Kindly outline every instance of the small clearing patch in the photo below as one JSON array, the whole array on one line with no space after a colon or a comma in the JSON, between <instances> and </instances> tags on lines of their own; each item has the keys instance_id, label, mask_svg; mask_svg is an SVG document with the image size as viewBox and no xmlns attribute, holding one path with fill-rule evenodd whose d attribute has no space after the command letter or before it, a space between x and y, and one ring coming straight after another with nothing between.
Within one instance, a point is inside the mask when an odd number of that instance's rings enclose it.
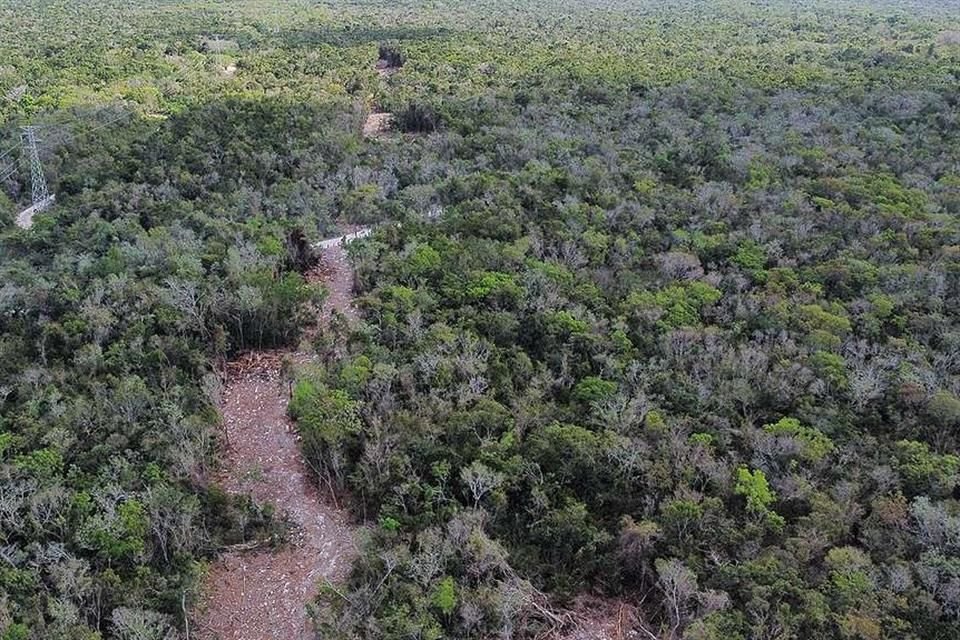
<instances>
[{"instance_id":1,"label":"small clearing patch","mask_svg":"<svg viewBox=\"0 0 960 640\"><path fill-rule=\"evenodd\" d=\"M393 65L387 60L382 59L377 62L375 69L377 74L381 78L387 78L399 72L401 67Z\"/></svg>"},{"instance_id":2,"label":"small clearing patch","mask_svg":"<svg viewBox=\"0 0 960 640\"><path fill-rule=\"evenodd\" d=\"M378 137L382 136L389 131L393 120L393 114L385 112L376 112L368 115L363 125L362 132L365 137Z\"/></svg>"},{"instance_id":3,"label":"small clearing patch","mask_svg":"<svg viewBox=\"0 0 960 640\"><path fill-rule=\"evenodd\" d=\"M50 195L44 200L22 211L17 215L15 223L19 227L23 229L28 229L32 226L34 215L43 211L50 207L55 200L55 195Z\"/></svg>"},{"instance_id":4,"label":"small clearing patch","mask_svg":"<svg viewBox=\"0 0 960 640\"><path fill-rule=\"evenodd\" d=\"M577 598L571 611L572 616L577 622L576 627L560 636L557 640L634 640L642 636L632 629L635 612L633 607L620 600L610 600L593 596L582 596Z\"/></svg>"}]
</instances>

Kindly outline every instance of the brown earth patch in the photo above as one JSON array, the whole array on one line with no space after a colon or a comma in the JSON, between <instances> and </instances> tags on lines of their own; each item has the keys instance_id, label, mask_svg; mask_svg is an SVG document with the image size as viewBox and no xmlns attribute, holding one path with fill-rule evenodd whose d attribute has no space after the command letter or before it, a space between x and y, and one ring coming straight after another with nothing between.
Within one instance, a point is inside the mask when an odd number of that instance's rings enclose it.
<instances>
[{"instance_id":1,"label":"brown earth patch","mask_svg":"<svg viewBox=\"0 0 960 640\"><path fill-rule=\"evenodd\" d=\"M570 611L570 615L576 623L574 627L554 640L634 640L642 637L638 632L633 630L635 608L623 601L586 595L576 599Z\"/></svg>"},{"instance_id":2,"label":"brown earth patch","mask_svg":"<svg viewBox=\"0 0 960 640\"><path fill-rule=\"evenodd\" d=\"M302 363L312 360L312 354L288 349L248 352L228 364L220 407L223 417L224 457L222 470L216 479L227 492L250 494L258 503L271 503L295 528L290 542L279 550L227 551L211 568L195 619L199 640L305 640L311 637L307 608L324 581L337 582L345 577L355 552L355 529L345 512L329 504L318 490L300 454L299 439L294 423L286 416L290 390L280 374L286 360ZM339 243L324 247L321 262L307 277L313 281L322 281L331 292L319 314L320 324L325 323L334 309L353 318L352 294L353 276L343 245Z\"/></svg>"},{"instance_id":3,"label":"brown earth patch","mask_svg":"<svg viewBox=\"0 0 960 640\"><path fill-rule=\"evenodd\" d=\"M362 128L362 132L365 137L380 137L387 133L390 129L393 119L393 114L385 112L377 112L368 114Z\"/></svg>"},{"instance_id":4,"label":"brown earth patch","mask_svg":"<svg viewBox=\"0 0 960 640\"><path fill-rule=\"evenodd\" d=\"M391 65L389 61L381 59L376 63L375 70L379 78L387 78L399 72L401 67Z\"/></svg>"}]
</instances>

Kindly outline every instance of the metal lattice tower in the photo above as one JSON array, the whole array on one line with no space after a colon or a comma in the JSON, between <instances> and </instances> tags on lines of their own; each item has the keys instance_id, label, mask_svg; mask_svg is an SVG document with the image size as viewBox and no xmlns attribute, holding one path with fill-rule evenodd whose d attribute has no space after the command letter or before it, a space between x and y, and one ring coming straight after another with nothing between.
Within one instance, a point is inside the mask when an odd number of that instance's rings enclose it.
<instances>
[{"instance_id":1,"label":"metal lattice tower","mask_svg":"<svg viewBox=\"0 0 960 640\"><path fill-rule=\"evenodd\" d=\"M45 177L40 159L35 128L32 126L23 127L22 134L22 139L29 156L31 173L32 199L32 204L36 211L46 207L49 202L49 194L47 188Z\"/></svg>"}]
</instances>

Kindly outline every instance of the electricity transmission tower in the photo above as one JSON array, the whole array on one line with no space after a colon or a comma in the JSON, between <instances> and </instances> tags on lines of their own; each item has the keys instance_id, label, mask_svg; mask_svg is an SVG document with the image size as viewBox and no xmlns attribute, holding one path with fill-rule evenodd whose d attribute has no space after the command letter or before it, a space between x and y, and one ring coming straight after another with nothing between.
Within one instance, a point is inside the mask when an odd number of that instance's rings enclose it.
<instances>
[{"instance_id":1,"label":"electricity transmission tower","mask_svg":"<svg viewBox=\"0 0 960 640\"><path fill-rule=\"evenodd\" d=\"M73 139L73 134L57 134L57 123L37 126L33 125L21 127L20 146L22 152L20 161L12 160L16 145L5 151L0 150L0 183L16 173L18 164L22 170L26 169L25 162L29 162L32 193L32 205L21 211L16 218L16 224L22 228L29 228L32 224L34 215L43 212L52 206L56 195L49 192L41 159L41 151L45 148ZM132 111L123 110L118 114L111 117L91 128L84 131L82 135L89 135L130 116ZM66 126L70 121L58 123ZM4 158L10 158L6 163ZM41 141L39 135L44 136Z\"/></svg>"},{"instance_id":2,"label":"electricity transmission tower","mask_svg":"<svg viewBox=\"0 0 960 640\"><path fill-rule=\"evenodd\" d=\"M40 211L48 207L52 199L48 192L44 173L40 158L36 135L35 126L25 126L22 131L22 139L30 161L32 196L32 204L35 212Z\"/></svg>"},{"instance_id":3,"label":"electricity transmission tower","mask_svg":"<svg viewBox=\"0 0 960 640\"><path fill-rule=\"evenodd\" d=\"M41 161L35 127L27 126L22 128L21 137L22 146L25 150L29 159L30 165L32 196L32 205L19 213L16 219L16 224L22 228L29 228L32 224L34 215L45 210L53 203L55 196L49 194Z\"/></svg>"}]
</instances>

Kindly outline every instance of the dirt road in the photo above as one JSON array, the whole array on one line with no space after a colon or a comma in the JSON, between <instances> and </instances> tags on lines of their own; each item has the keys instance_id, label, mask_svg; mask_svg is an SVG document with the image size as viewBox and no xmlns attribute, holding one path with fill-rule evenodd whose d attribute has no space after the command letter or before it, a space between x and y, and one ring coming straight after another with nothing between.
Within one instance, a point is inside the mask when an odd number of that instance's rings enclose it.
<instances>
[{"instance_id":1,"label":"dirt road","mask_svg":"<svg viewBox=\"0 0 960 640\"><path fill-rule=\"evenodd\" d=\"M200 640L297 640L310 638L306 605L316 596L318 585L325 579L335 581L344 577L355 551L354 530L345 512L335 509L318 491L302 459L295 427L287 416L288 391L281 380L280 367L284 356L299 361L308 361L312 354L290 351L249 352L230 365L220 408L224 417L226 448L222 475L217 478L227 492L249 493L257 502L274 504L297 528L292 541L277 551L228 552L212 567L195 621ZM330 292L319 320L324 323L333 309L352 317L352 275L343 244L368 232L364 230L317 244L323 258L317 272Z\"/></svg>"}]
</instances>

